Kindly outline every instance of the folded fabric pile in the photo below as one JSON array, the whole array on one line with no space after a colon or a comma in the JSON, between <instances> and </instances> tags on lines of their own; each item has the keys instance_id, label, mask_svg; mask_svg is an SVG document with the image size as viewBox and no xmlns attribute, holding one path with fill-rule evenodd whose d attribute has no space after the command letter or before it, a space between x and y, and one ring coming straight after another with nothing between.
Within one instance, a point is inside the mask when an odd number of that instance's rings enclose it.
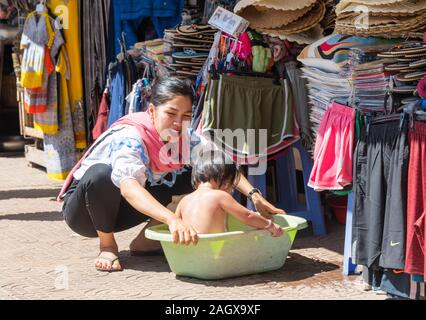
<instances>
[{"instance_id":1,"label":"folded fabric pile","mask_svg":"<svg viewBox=\"0 0 426 320\"><path fill-rule=\"evenodd\" d=\"M319 23L323 20L326 10L326 4L321 0L303 0L299 1L285 0L242 0L234 7L234 12L250 22L250 27L263 34L274 36L303 44L309 44L316 40L322 36L322 29Z\"/></svg>"},{"instance_id":2,"label":"folded fabric pile","mask_svg":"<svg viewBox=\"0 0 426 320\"><path fill-rule=\"evenodd\" d=\"M396 62L396 59L390 58L382 58L378 57L378 53L391 47L391 45L385 46L371 46L355 48L352 49L349 60L349 65L351 65L351 75L350 79L353 87L353 95L358 107L366 111L384 112L386 109L389 96L388 96L390 88L390 77L395 73L386 70L386 66L390 65Z\"/></svg>"},{"instance_id":3,"label":"folded fabric pile","mask_svg":"<svg viewBox=\"0 0 426 320\"><path fill-rule=\"evenodd\" d=\"M336 7L337 18L335 31L342 34L347 34L363 36L379 36L393 38L397 38L415 33L423 33L426 29L426 0L342 0Z\"/></svg>"},{"instance_id":4,"label":"folded fabric pile","mask_svg":"<svg viewBox=\"0 0 426 320\"><path fill-rule=\"evenodd\" d=\"M315 138L319 129L320 124L329 106L331 101L346 101L350 97L351 91L351 86L349 80L338 73L326 71L324 71L318 68L306 66L302 68L303 76L307 81L308 97L310 108L309 118L312 125L311 127L312 131L312 137Z\"/></svg>"},{"instance_id":5,"label":"folded fabric pile","mask_svg":"<svg viewBox=\"0 0 426 320\"><path fill-rule=\"evenodd\" d=\"M337 34L333 34L317 41L304 49L297 59L305 65L302 69L303 76L307 81L307 85L309 93L310 120L312 125L312 135L315 139L319 128L320 124L331 102L336 101L343 104L351 98L352 90L350 79L352 68L350 64L351 50L357 47L371 45L380 45L385 44L389 41L383 39L371 37L366 38L362 37L356 37L344 36Z\"/></svg>"},{"instance_id":6,"label":"folded fabric pile","mask_svg":"<svg viewBox=\"0 0 426 320\"><path fill-rule=\"evenodd\" d=\"M165 30L164 43L164 53L165 57L164 62L165 66L169 69L171 74L178 77L195 79L203 66L208 56L214 40L214 35L218 30L208 25L193 25L187 26L179 25L177 28Z\"/></svg>"}]
</instances>

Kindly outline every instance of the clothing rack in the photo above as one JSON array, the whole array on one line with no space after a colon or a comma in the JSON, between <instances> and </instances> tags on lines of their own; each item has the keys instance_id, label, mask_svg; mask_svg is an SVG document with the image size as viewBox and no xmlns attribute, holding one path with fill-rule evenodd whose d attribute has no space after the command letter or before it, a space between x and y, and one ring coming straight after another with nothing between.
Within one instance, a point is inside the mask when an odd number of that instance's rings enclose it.
<instances>
[{"instance_id":1,"label":"clothing rack","mask_svg":"<svg viewBox=\"0 0 426 320\"><path fill-rule=\"evenodd\" d=\"M16 78L17 96L19 114L20 134L27 140L32 140L34 143L25 145L25 156L29 166L31 167L35 166L46 167L43 143L44 139L43 133L35 129L33 116L26 111L24 105L24 90L20 83L21 71L21 60L22 58L18 51L11 54L12 56L14 69ZM18 11L18 17L19 21L25 21L26 17L26 13L23 11ZM22 30L25 24L19 24L19 29Z\"/></svg>"},{"instance_id":2,"label":"clothing rack","mask_svg":"<svg viewBox=\"0 0 426 320\"><path fill-rule=\"evenodd\" d=\"M278 85L281 85L280 81L281 77L276 69L274 69L274 73L264 73L249 71L241 71L227 70L223 70L219 71L213 63L210 68L209 72L212 76L212 79L217 80L219 80L219 75L221 74L225 75L227 74L241 76L254 77L258 77L274 79L274 83Z\"/></svg>"},{"instance_id":3,"label":"clothing rack","mask_svg":"<svg viewBox=\"0 0 426 320\"><path fill-rule=\"evenodd\" d=\"M371 113L364 113L367 117L367 125L372 124L386 123L387 122L400 120L400 129L401 131L405 120L409 119L410 123L410 130L414 130L414 122L419 121L426 122L426 112L417 110L419 105L414 104L405 108L402 113L397 113L385 115L375 116ZM343 274L346 275L357 273L357 265L353 264L352 259L352 246L351 242L352 236L352 231L353 211L355 198L355 194L351 191L348 196L347 216L346 225L345 237L344 256L344 263Z\"/></svg>"}]
</instances>

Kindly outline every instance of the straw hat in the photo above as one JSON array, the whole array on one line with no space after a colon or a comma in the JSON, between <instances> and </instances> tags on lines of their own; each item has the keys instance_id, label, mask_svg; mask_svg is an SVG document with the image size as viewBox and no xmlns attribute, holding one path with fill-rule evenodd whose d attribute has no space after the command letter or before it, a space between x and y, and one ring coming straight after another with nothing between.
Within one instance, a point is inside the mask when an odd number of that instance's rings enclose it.
<instances>
[{"instance_id":1,"label":"straw hat","mask_svg":"<svg viewBox=\"0 0 426 320\"><path fill-rule=\"evenodd\" d=\"M404 0L404 1L391 4L375 5L367 5L369 15L403 16L410 15L414 15L420 11L426 10L426 0L415 0L417 1L409 0ZM354 13L364 11L361 6L366 6L357 2L359 1L354 1L341 10L337 10L337 15L341 16L345 14Z\"/></svg>"},{"instance_id":2,"label":"straw hat","mask_svg":"<svg viewBox=\"0 0 426 320\"><path fill-rule=\"evenodd\" d=\"M325 5L321 0L314 5L312 9L299 19L295 21L280 28L275 28L271 29L265 28L256 28L257 31L268 34L273 35L281 35L279 34L285 35L294 34L306 31L310 29L317 24L322 20L325 14Z\"/></svg>"},{"instance_id":3,"label":"straw hat","mask_svg":"<svg viewBox=\"0 0 426 320\"><path fill-rule=\"evenodd\" d=\"M341 0L336 6L336 14L338 15L347 7L352 4L358 5L362 5L370 7L371 6L396 5L395 4L402 2L407 2L407 0L354 0Z\"/></svg>"},{"instance_id":4,"label":"straw hat","mask_svg":"<svg viewBox=\"0 0 426 320\"><path fill-rule=\"evenodd\" d=\"M299 44L305 45L309 45L313 43L319 39L323 37L324 32L321 26L317 24L307 31L295 34L288 34L288 35L277 32L272 29L265 32L257 29L257 31L265 35L267 35L280 38L282 40L287 40L291 42L295 42Z\"/></svg>"},{"instance_id":5,"label":"straw hat","mask_svg":"<svg viewBox=\"0 0 426 320\"><path fill-rule=\"evenodd\" d=\"M361 21L357 21L356 18L351 17L342 19L338 17L336 24L336 32L344 34L349 34L363 36L376 36L397 37L401 37L403 33L423 31L426 29L426 11L424 11L415 16L392 17L390 16L372 16L367 19L369 20ZM361 26L355 26L356 22L363 25Z\"/></svg>"},{"instance_id":6,"label":"straw hat","mask_svg":"<svg viewBox=\"0 0 426 320\"><path fill-rule=\"evenodd\" d=\"M394 27L400 27L406 29L412 30L411 26L412 28L423 24L422 20L426 17L426 13L421 15L413 17L412 16L404 17L374 16L370 17L364 21L364 20L357 21L357 18L350 18L338 19L336 25L344 27L354 27L356 22L361 27L364 29L369 29L382 28L388 25L392 25Z\"/></svg>"},{"instance_id":7,"label":"straw hat","mask_svg":"<svg viewBox=\"0 0 426 320\"><path fill-rule=\"evenodd\" d=\"M426 59L420 59L422 60L418 60L414 62L412 62L408 65L412 68L425 68L426 66Z\"/></svg>"},{"instance_id":8,"label":"straw hat","mask_svg":"<svg viewBox=\"0 0 426 320\"><path fill-rule=\"evenodd\" d=\"M399 62L414 62L419 60L416 58L410 58L402 57L398 57L396 60Z\"/></svg>"},{"instance_id":9,"label":"straw hat","mask_svg":"<svg viewBox=\"0 0 426 320\"><path fill-rule=\"evenodd\" d=\"M420 80L426 75L426 71L424 70L420 71L418 71L411 73L403 73L399 74L395 77L396 79L397 80L403 82L410 82Z\"/></svg>"},{"instance_id":10,"label":"straw hat","mask_svg":"<svg viewBox=\"0 0 426 320\"><path fill-rule=\"evenodd\" d=\"M208 35L214 35L218 30L214 28L209 25L204 26L200 25L180 25L176 27L176 29L177 33L182 36L187 36Z\"/></svg>"},{"instance_id":11,"label":"straw hat","mask_svg":"<svg viewBox=\"0 0 426 320\"><path fill-rule=\"evenodd\" d=\"M311 5L301 9L283 11L285 10L270 9L264 10L264 7L250 6L245 8L237 14L249 21L252 28L278 28L289 24L292 22L297 20L302 17L312 9L313 5Z\"/></svg>"},{"instance_id":12,"label":"straw hat","mask_svg":"<svg viewBox=\"0 0 426 320\"><path fill-rule=\"evenodd\" d=\"M310 6L314 4L318 0L300 0L294 1L296 0L243 0L238 2L234 8L234 13L238 14L245 8L252 6L254 6L265 9L272 9L284 11L291 11L305 8Z\"/></svg>"},{"instance_id":13,"label":"straw hat","mask_svg":"<svg viewBox=\"0 0 426 320\"><path fill-rule=\"evenodd\" d=\"M426 46L422 45L418 45L418 44L414 46L409 44L406 45L406 46L402 48L396 47L390 49L390 50L382 52L377 55L380 57L391 57L398 58L399 61L403 63L409 64L411 62L418 62L419 58L417 57L421 57L426 55Z\"/></svg>"},{"instance_id":14,"label":"straw hat","mask_svg":"<svg viewBox=\"0 0 426 320\"><path fill-rule=\"evenodd\" d=\"M395 87L392 89L390 90L394 93L405 94L410 94L414 93L417 88L416 86L397 86L399 87Z\"/></svg>"},{"instance_id":15,"label":"straw hat","mask_svg":"<svg viewBox=\"0 0 426 320\"><path fill-rule=\"evenodd\" d=\"M272 31L263 32L259 30L256 30L259 32L263 34L268 36L280 38L282 40L287 40L291 42L295 42L299 44L308 44L308 45L313 43L324 36L324 31L322 27L318 24L317 24L310 29L300 33L290 34L282 34L276 33L276 34Z\"/></svg>"},{"instance_id":16,"label":"straw hat","mask_svg":"<svg viewBox=\"0 0 426 320\"><path fill-rule=\"evenodd\" d=\"M392 64L385 66L385 70L388 71L409 71L410 69L409 64L407 63L395 63L397 64Z\"/></svg>"}]
</instances>

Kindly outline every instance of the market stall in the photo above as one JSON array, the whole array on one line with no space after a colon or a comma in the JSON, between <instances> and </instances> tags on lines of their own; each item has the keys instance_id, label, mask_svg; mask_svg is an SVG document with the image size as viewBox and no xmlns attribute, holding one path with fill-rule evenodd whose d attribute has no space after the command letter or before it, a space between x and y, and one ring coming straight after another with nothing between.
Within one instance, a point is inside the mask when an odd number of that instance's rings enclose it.
<instances>
[{"instance_id":1,"label":"market stall","mask_svg":"<svg viewBox=\"0 0 426 320\"><path fill-rule=\"evenodd\" d=\"M124 1L106 0L102 1L53 0L49 1L12 1L24 20L21 27L20 48L14 54L23 134L37 140L36 148L51 179L63 180L84 151L120 118L128 114L146 111L149 105L152 85L160 78L173 76L185 79L193 85L196 100L193 109L192 129L214 139L246 172L249 178L269 200L286 210L309 220L316 235L325 235L327 214L332 207L336 216L343 210L343 217L337 217L346 227L344 273L349 274L361 269L365 282L371 290L384 292L395 297L417 299L424 293L425 259L424 253L426 142L425 112L426 46L423 39L426 31L426 0L344 0L338 1L308 0L298 1L284 0ZM246 132L242 139L228 139L222 132ZM29 160L36 162L30 149L26 149Z\"/></svg>"}]
</instances>

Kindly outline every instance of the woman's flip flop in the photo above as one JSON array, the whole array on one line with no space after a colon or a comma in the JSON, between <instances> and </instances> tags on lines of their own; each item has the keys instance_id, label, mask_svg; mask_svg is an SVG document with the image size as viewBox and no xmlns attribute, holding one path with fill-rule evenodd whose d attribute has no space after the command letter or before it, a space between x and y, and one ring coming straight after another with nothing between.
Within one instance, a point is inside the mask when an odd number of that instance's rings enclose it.
<instances>
[{"instance_id":1,"label":"woman's flip flop","mask_svg":"<svg viewBox=\"0 0 426 320\"><path fill-rule=\"evenodd\" d=\"M103 257L103 253L100 253L98 257L98 259L101 259L107 261L111 263L111 269L105 269L97 267L96 268L97 271L104 272L110 272L108 273L116 272L120 272L124 270L122 268L118 269L115 269L113 268L114 262L118 261L119 259L118 257L114 255L115 257L116 258L112 258L104 256Z\"/></svg>"}]
</instances>

